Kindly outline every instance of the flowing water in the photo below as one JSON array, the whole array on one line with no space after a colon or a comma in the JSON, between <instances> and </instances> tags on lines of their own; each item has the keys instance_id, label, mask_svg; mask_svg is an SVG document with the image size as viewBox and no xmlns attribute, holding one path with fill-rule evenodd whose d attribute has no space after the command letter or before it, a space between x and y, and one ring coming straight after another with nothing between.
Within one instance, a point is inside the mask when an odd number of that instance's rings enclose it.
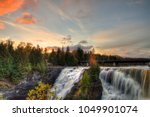
<instances>
[{"instance_id":1,"label":"flowing water","mask_svg":"<svg viewBox=\"0 0 150 117\"><path fill-rule=\"evenodd\" d=\"M51 92L55 92L56 97L63 99L64 99L66 95L70 92L75 83L79 82L82 77L81 78L83 71L84 73L84 69L86 68L80 67L70 67L63 69L59 76L58 77L54 85L51 90Z\"/></svg>"},{"instance_id":2,"label":"flowing water","mask_svg":"<svg viewBox=\"0 0 150 117\"><path fill-rule=\"evenodd\" d=\"M115 100L122 99L120 100L143 99L149 99L150 97L150 69L147 67L126 67L118 68L112 67L108 67L106 68L101 68L100 77L100 78L102 82L103 88L103 94L102 99Z\"/></svg>"},{"instance_id":3,"label":"flowing water","mask_svg":"<svg viewBox=\"0 0 150 117\"><path fill-rule=\"evenodd\" d=\"M101 67L101 70L99 76L102 82L103 88L103 92L102 99L107 100L129 100L146 99L150 99L150 69L147 67ZM51 92L55 92L56 97L63 99L64 99L66 95L70 92L75 83L79 82L81 80L84 70L88 68L82 67L68 67L64 69L63 69L56 81L54 85L51 90Z\"/></svg>"}]
</instances>

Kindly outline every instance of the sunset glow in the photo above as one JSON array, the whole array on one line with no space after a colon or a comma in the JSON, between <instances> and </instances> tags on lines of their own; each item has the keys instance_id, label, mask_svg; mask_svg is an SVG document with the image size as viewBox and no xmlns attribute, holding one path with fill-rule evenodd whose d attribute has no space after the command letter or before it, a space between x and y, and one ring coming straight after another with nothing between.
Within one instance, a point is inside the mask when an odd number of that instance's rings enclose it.
<instances>
[{"instance_id":1,"label":"sunset glow","mask_svg":"<svg viewBox=\"0 0 150 117\"><path fill-rule=\"evenodd\" d=\"M0 40L4 40L11 39L17 43L22 42L29 42L36 46L38 44L42 47L47 47L51 48L56 47L74 46L81 45L88 49L94 48L96 53L111 55L119 55L125 57L150 57L150 32L149 34L150 26L150 17L149 13L150 9L150 0L86 0L0 0Z\"/></svg>"}]
</instances>

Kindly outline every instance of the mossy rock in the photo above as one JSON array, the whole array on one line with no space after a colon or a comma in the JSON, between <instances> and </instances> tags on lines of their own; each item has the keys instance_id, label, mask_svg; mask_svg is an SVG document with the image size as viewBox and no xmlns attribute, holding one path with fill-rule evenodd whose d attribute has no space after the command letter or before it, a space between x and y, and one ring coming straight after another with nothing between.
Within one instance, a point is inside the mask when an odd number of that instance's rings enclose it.
<instances>
[{"instance_id":1,"label":"mossy rock","mask_svg":"<svg viewBox=\"0 0 150 117\"><path fill-rule=\"evenodd\" d=\"M91 68L90 69L85 71L83 75L82 80L81 79L78 83L77 82L71 90L71 92L66 96L65 100L100 100L102 96L102 92L103 90L101 80L99 78L99 72L94 72L96 73L91 76L91 71L92 71L92 74L94 70L92 70L90 70L94 68L93 67Z\"/></svg>"}]
</instances>

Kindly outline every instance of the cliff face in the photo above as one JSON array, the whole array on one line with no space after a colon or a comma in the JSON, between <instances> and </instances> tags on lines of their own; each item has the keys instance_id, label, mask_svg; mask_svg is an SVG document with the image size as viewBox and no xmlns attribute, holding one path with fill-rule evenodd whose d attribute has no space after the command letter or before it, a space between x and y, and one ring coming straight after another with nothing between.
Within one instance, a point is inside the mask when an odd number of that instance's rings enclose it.
<instances>
[{"instance_id":1,"label":"cliff face","mask_svg":"<svg viewBox=\"0 0 150 117\"><path fill-rule=\"evenodd\" d=\"M60 67L56 68L55 67L53 68L49 68L44 75L42 75L38 72L33 72L28 75L26 79L21 82L19 83L21 84L19 84L12 89L9 89L11 90L5 92L4 95L5 99L12 100L25 100L29 91L30 90L34 88L38 85L38 83L42 81L42 82L47 83L51 85L53 85L58 76L63 68L58 68Z\"/></svg>"}]
</instances>

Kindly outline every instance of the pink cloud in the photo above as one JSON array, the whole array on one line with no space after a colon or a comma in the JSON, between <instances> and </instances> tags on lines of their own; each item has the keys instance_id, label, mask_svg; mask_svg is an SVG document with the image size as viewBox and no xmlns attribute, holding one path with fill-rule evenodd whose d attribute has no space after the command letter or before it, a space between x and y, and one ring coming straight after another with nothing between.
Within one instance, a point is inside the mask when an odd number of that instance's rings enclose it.
<instances>
[{"instance_id":1,"label":"pink cloud","mask_svg":"<svg viewBox=\"0 0 150 117\"><path fill-rule=\"evenodd\" d=\"M32 16L29 12L24 12L21 17L17 18L16 21L17 22L23 24L35 24L37 22L36 18Z\"/></svg>"},{"instance_id":2,"label":"pink cloud","mask_svg":"<svg viewBox=\"0 0 150 117\"><path fill-rule=\"evenodd\" d=\"M4 30L6 27L4 23L0 22L0 30Z\"/></svg>"}]
</instances>

